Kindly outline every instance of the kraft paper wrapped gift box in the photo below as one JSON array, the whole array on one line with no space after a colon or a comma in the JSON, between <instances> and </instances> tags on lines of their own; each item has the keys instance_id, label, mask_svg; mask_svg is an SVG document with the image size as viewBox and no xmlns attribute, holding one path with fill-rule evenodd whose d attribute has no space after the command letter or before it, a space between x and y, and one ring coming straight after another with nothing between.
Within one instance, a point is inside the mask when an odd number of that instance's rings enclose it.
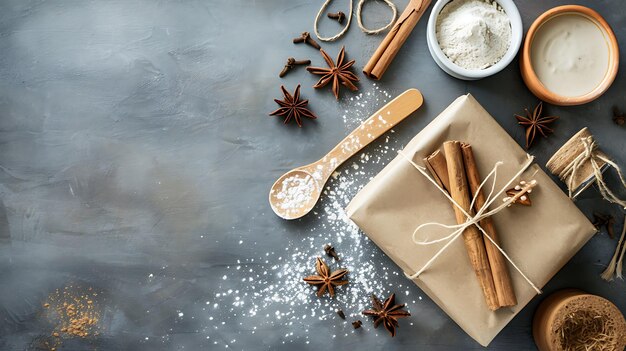
<instances>
[{"instance_id":1,"label":"kraft paper wrapped gift box","mask_svg":"<svg viewBox=\"0 0 626 351\"><path fill-rule=\"evenodd\" d=\"M433 222L456 225L452 206L448 199L403 156L399 155L357 194L346 209L348 215L376 245L380 247L406 274L411 275L421 269L445 243L426 246L416 245L412 239L413 232L420 224ZM537 165L533 164L513 184L531 177L539 183L531 195L532 207L512 206L492 216L502 247L524 274L538 287L543 287L595 233L596 229L567 196ZM518 302L516 306L492 311L487 308L482 291L472 268L462 239L455 241L429 268L413 281L467 333L483 346L487 346L496 336L537 293L525 279L508 264ZM481 177L487 175L498 161L505 162L498 170L496 189L503 188L529 158L527 154L470 94L458 98L432 122L410 141L402 153L421 166L424 158L441 147L444 141L457 140L471 143ZM441 232L424 234L421 230L421 239L434 239L442 236Z\"/></svg>"}]
</instances>

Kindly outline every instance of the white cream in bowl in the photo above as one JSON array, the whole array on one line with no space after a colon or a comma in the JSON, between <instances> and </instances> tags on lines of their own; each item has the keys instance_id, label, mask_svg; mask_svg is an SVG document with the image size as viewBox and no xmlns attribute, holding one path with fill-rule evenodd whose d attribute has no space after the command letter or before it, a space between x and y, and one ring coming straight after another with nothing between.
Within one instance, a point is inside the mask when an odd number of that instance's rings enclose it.
<instances>
[{"instance_id":1,"label":"white cream in bowl","mask_svg":"<svg viewBox=\"0 0 626 351\"><path fill-rule=\"evenodd\" d=\"M532 41L530 55L532 66L537 77L548 90L561 96L572 97L582 96L595 90L604 80L609 70L610 60L610 47L606 32L592 19L582 14L572 12L559 15L549 19L537 29Z\"/></svg>"}]
</instances>

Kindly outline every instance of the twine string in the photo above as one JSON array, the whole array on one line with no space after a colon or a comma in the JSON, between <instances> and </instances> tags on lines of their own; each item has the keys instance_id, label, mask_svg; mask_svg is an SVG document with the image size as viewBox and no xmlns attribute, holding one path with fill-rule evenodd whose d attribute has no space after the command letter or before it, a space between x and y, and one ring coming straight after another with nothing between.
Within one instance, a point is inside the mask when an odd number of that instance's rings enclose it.
<instances>
[{"instance_id":1,"label":"twine string","mask_svg":"<svg viewBox=\"0 0 626 351\"><path fill-rule=\"evenodd\" d=\"M357 23L360 29L365 33L371 35L375 35L380 33L390 28L394 23L397 16L397 9L395 5L389 0L383 0L391 9L393 13L391 18L389 22L384 26L377 29L370 30L363 25L362 18L362 8L364 4L367 0L360 0L357 7Z\"/></svg>"},{"instance_id":2,"label":"twine string","mask_svg":"<svg viewBox=\"0 0 626 351\"><path fill-rule=\"evenodd\" d=\"M603 156L596 152L597 144L591 135L580 139L583 146L583 151L569 164L561 172L558 176L561 180L565 181L568 187L569 198L573 198L575 176L584 164L589 161L592 167L593 175L603 198L609 202L618 204L626 210L626 201L619 198L610 190L604 180L601 168L598 161L601 161L615 169L621 182L622 186L626 188L626 182L619 166L613 161L608 158Z\"/></svg>"},{"instance_id":3,"label":"twine string","mask_svg":"<svg viewBox=\"0 0 626 351\"><path fill-rule=\"evenodd\" d=\"M489 178L493 177L492 187L484 205L477 212L474 216L471 215L450 196L447 191L428 175L426 168L418 165L401 151L398 153L418 170L423 176L445 195L448 200L462 212L467 219L463 224L450 225L434 222L425 223L417 227L413 233L412 239L415 244L422 246L430 245L446 241L447 243L433 255L429 261L419 270L413 275L404 274L410 279L416 279L439 258L449 247L455 241L460 237L467 228L474 225L502 254L513 267L534 290L541 295L541 290L530 280L508 255L479 224L481 220L494 215L506 208L515 200L511 197L505 201L501 205L490 211L488 211L489 206L502 194L506 191L513 182L532 164L534 157L527 154L527 160L516 174L499 190L494 195L498 167L504 163L498 161L492 170L479 186L479 190L485 185ZM416 236L423 227L436 226L455 230L445 238L423 241L416 240Z\"/></svg>"},{"instance_id":4,"label":"twine string","mask_svg":"<svg viewBox=\"0 0 626 351\"><path fill-rule=\"evenodd\" d=\"M314 21L314 32L320 41L332 42L342 37L347 31L351 23L353 12L353 0L349 0L349 12L347 16L347 22L343 29L335 35L330 37L324 37L319 33L318 24L326 9L333 0L325 0L317 14ZM364 3L368 0L359 0L357 7L357 23L359 27L364 33L372 35L381 33L391 27L394 23L397 16L397 7L389 0L383 0L391 9L393 13L391 20L388 24L380 28L372 30L365 27L362 21L362 10Z\"/></svg>"},{"instance_id":5,"label":"twine string","mask_svg":"<svg viewBox=\"0 0 626 351\"><path fill-rule=\"evenodd\" d=\"M449 240L456 236L459 228L465 229L474 223L469 223L471 216L464 209L457 204L449 194L445 192L446 197L456 206L461 210L468 220L463 224L449 225L433 222L425 223L417 227L413 232L412 239L417 245L430 245ZM426 241L417 241L416 236L422 228L423 228L429 226L437 226L449 229L457 229L448 236L438 239ZM497 173L497 169L503 162L497 162L493 169L480 185L477 191L477 193L491 176ZM488 206L484 206L476 213L474 218L480 217ZM492 184L492 189L487 200L492 196L495 185L496 177ZM474 197L469 208L473 208L475 199ZM478 222L485 217L483 217L474 222Z\"/></svg>"},{"instance_id":6,"label":"twine string","mask_svg":"<svg viewBox=\"0 0 626 351\"><path fill-rule=\"evenodd\" d=\"M347 22L344 28L337 34L333 36L329 37L323 37L319 32L318 27L318 23L321 17L328 6L332 0L326 0L318 12L315 18L314 25L314 32L320 41L331 42L336 40L343 36L347 31L350 25L352 17L353 11L353 0L348 0L350 5L348 14L347 18Z\"/></svg>"},{"instance_id":7,"label":"twine string","mask_svg":"<svg viewBox=\"0 0 626 351\"><path fill-rule=\"evenodd\" d=\"M626 245L623 245L624 239L626 235L626 214L624 217L624 222L622 232L617 245L613 256L607 267L601 275L602 279L608 281L612 281L616 275L619 278L623 278L622 273L624 256L626 252ZM621 254L620 251L620 246L621 248Z\"/></svg>"}]
</instances>

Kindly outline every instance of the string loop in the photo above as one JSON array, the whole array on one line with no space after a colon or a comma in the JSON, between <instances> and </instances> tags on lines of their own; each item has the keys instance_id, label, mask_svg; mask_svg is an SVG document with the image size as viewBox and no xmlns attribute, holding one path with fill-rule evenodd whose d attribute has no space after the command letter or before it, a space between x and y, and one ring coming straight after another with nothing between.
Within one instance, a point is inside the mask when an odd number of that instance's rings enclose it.
<instances>
[{"instance_id":1,"label":"string loop","mask_svg":"<svg viewBox=\"0 0 626 351\"><path fill-rule=\"evenodd\" d=\"M395 5L389 0L383 0L391 9L393 13L391 18L387 25L384 26L377 29L371 30L367 28L363 25L362 18L362 8L364 4L367 0L360 0L357 7L357 22L359 27L363 32L367 34L372 35L378 34L390 28L394 23L397 16L397 9Z\"/></svg>"},{"instance_id":2,"label":"string loop","mask_svg":"<svg viewBox=\"0 0 626 351\"><path fill-rule=\"evenodd\" d=\"M319 21L326 9L333 0L325 0L317 14L314 21L314 32L320 41L330 42L335 41L343 36L347 31L350 25L353 13L353 0L349 0L349 12L347 16L347 23L341 31L335 35L330 37L324 37L319 33L318 26ZM388 24L380 28L372 30L365 27L362 22L362 7L367 0L359 0L357 7L357 23L359 27L364 33L372 35L381 33L391 27L394 23L397 16L397 7L389 0L383 0L391 9L393 13L391 20Z\"/></svg>"}]
</instances>

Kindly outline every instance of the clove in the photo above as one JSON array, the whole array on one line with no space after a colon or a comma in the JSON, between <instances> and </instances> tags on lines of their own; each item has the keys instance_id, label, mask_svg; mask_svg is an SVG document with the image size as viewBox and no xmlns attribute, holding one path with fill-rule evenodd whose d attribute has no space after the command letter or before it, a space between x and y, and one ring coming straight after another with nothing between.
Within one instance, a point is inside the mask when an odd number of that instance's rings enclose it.
<instances>
[{"instance_id":1,"label":"clove","mask_svg":"<svg viewBox=\"0 0 626 351\"><path fill-rule=\"evenodd\" d=\"M297 60L292 57L287 58L287 62L282 70L279 74L279 77L284 77L291 69L295 68L296 65L309 65L311 64L311 60Z\"/></svg>"},{"instance_id":2,"label":"clove","mask_svg":"<svg viewBox=\"0 0 626 351\"><path fill-rule=\"evenodd\" d=\"M615 237L614 230L615 220L613 216L610 216L610 217L606 225L607 231L608 234L611 239L614 239Z\"/></svg>"},{"instance_id":3,"label":"clove","mask_svg":"<svg viewBox=\"0 0 626 351\"><path fill-rule=\"evenodd\" d=\"M341 310L337 310L336 312L340 318L345 320L346 318L345 313L340 309Z\"/></svg>"},{"instance_id":4,"label":"clove","mask_svg":"<svg viewBox=\"0 0 626 351\"><path fill-rule=\"evenodd\" d=\"M328 244L327 243L324 247L324 251L325 251L327 255L332 257L337 261L341 260L340 259L335 250L334 247Z\"/></svg>"},{"instance_id":5,"label":"clove","mask_svg":"<svg viewBox=\"0 0 626 351\"><path fill-rule=\"evenodd\" d=\"M361 320L357 320L352 323L353 328L356 329L360 328L362 324Z\"/></svg>"},{"instance_id":6,"label":"clove","mask_svg":"<svg viewBox=\"0 0 626 351\"><path fill-rule=\"evenodd\" d=\"M309 32L303 32L300 37L298 37L293 39L293 43L297 44L298 43L306 43L317 49L321 49L320 45L312 38Z\"/></svg>"},{"instance_id":7,"label":"clove","mask_svg":"<svg viewBox=\"0 0 626 351\"><path fill-rule=\"evenodd\" d=\"M613 119L614 123L620 126L624 125L626 122L626 115L624 112L620 112L620 111L615 105L613 108Z\"/></svg>"},{"instance_id":8,"label":"clove","mask_svg":"<svg viewBox=\"0 0 626 351\"><path fill-rule=\"evenodd\" d=\"M346 17L344 13L340 11L336 13L332 13L330 12L327 14L328 18L332 19L336 19L339 24L342 24Z\"/></svg>"},{"instance_id":9,"label":"clove","mask_svg":"<svg viewBox=\"0 0 626 351\"><path fill-rule=\"evenodd\" d=\"M614 232L614 228L615 220L613 216L612 215L608 215L597 213L593 213L594 220L593 224L599 231L602 226L606 226L607 233L612 240L615 237Z\"/></svg>"}]
</instances>

